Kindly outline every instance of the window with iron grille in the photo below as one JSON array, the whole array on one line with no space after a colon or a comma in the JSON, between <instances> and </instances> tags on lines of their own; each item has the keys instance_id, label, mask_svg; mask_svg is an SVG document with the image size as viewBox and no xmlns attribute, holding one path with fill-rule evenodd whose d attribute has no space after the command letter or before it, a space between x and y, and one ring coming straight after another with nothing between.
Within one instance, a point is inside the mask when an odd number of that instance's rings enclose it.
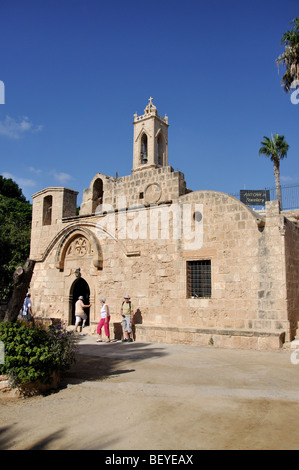
<instances>
[{"instance_id":1,"label":"window with iron grille","mask_svg":"<svg viewBox=\"0 0 299 470\"><path fill-rule=\"evenodd\" d=\"M187 261L187 298L194 298L211 297L211 260L202 260L198 261Z\"/></svg>"}]
</instances>

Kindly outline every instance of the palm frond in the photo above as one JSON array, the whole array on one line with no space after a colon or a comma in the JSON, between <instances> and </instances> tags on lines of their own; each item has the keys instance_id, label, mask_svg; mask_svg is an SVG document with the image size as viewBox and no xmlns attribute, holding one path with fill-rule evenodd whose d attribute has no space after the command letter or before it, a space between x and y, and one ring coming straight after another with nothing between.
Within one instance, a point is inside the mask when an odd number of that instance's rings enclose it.
<instances>
[{"instance_id":1,"label":"palm frond","mask_svg":"<svg viewBox=\"0 0 299 470\"><path fill-rule=\"evenodd\" d=\"M295 80L299 79L299 16L290 23L292 29L285 32L282 37L281 44L285 46L285 51L275 60L278 66L281 64L285 66L286 70L283 76L281 83L285 91L289 92L292 87L291 86L294 81Z\"/></svg>"},{"instance_id":2,"label":"palm frond","mask_svg":"<svg viewBox=\"0 0 299 470\"><path fill-rule=\"evenodd\" d=\"M271 135L271 138L264 136L264 140L260 144L261 146L259 150L259 155L264 155L268 157L273 161L279 161L284 158L286 158L288 150L289 150L289 146L285 140L285 136L277 134Z\"/></svg>"}]
</instances>

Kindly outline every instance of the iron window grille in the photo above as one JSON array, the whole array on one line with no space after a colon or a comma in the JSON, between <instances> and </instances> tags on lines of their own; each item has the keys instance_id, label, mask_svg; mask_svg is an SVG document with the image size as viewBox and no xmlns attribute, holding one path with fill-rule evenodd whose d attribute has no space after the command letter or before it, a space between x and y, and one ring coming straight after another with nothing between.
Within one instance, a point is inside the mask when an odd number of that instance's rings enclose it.
<instances>
[{"instance_id":1,"label":"iron window grille","mask_svg":"<svg viewBox=\"0 0 299 470\"><path fill-rule=\"evenodd\" d=\"M211 297L211 260L202 260L198 261L187 261L187 298L196 298Z\"/></svg>"}]
</instances>

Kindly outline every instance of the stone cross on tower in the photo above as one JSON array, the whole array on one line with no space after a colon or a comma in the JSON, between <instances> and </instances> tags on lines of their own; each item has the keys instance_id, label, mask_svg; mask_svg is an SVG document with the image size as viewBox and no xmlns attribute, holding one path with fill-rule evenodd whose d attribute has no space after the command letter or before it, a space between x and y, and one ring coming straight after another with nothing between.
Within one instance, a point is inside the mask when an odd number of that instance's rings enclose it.
<instances>
[{"instance_id":1,"label":"stone cross on tower","mask_svg":"<svg viewBox=\"0 0 299 470\"><path fill-rule=\"evenodd\" d=\"M149 97L149 102L144 111L144 114L140 116L134 113L134 133L133 156L133 171L135 171L151 167L157 168L159 167L168 165L168 118L165 114L164 118L158 115L157 109L153 102L153 98Z\"/></svg>"}]
</instances>

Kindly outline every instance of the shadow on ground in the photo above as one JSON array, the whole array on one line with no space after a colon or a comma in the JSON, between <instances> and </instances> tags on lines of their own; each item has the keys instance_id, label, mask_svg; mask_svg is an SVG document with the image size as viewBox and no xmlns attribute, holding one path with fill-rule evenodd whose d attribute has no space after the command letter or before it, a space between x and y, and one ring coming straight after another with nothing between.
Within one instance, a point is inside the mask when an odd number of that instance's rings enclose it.
<instances>
[{"instance_id":1,"label":"shadow on ground","mask_svg":"<svg viewBox=\"0 0 299 470\"><path fill-rule=\"evenodd\" d=\"M163 348L153 347L151 343L132 343L112 342L108 344L104 343L96 343L96 338L94 344L84 343L84 337L78 338L78 351L76 355L76 361L69 370L63 373L61 377L61 387L65 387L68 383L73 384L88 381L98 381L105 380L112 376L118 376L122 374L131 373L136 369L126 367L126 361L130 361L130 367L135 362L144 360L150 358L159 358L167 354Z\"/></svg>"},{"instance_id":2,"label":"shadow on ground","mask_svg":"<svg viewBox=\"0 0 299 470\"><path fill-rule=\"evenodd\" d=\"M58 440L64 435L64 431L65 430L61 429L42 438L33 444L25 448L25 450L42 450L47 449L47 446L53 442ZM10 449L14 445L14 441L16 437L15 432L12 426L7 426L0 429L0 450Z\"/></svg>"},{"instance_id":3,"label":"shadow on ground","mask_svg":"<svg viewBox=\"0 0 299 470\"><path fill-rule=\"evenodd\" d=\"M61 379L57 388L49 391L38 397L32 397L20 402L20 398L1 398L1 406L26 406L35 403L35 400L43 400L46 396L58 394L69 385L75 386L87 381L93 382L100 381L105 381L111 377L115 377L136 372L134 366L134 362L139 362L148 358L159 358L168 355L163 349L149 343L139 343L135 342L131 343L113 342L108 344L102 343L96 343L96 338L91 338L83 335L78 338L77 343L78 350L76 354L76 362L72 365L70 369L61 374ZM55 446L64 438L68 431L63 427L59 427L55 432L50 432L44 436L32 443L27 443L25 438L22 449L31 450L40 450ZM13 449L15 446L20 449L19 435L22 431L16 431L15 424L0 427L0 449ZM107 440L107 436L105 433L105 446L114 444L115 436ZM97 446L101 445L97 442Z\"/></svg>"},{"instance_id":4,"label":"shadow on ground","mask_svg":"<svg viewBox=\"0 0 299 470\"><path fill-rule=\"evenodd\" d=\"M86 355L77 355L76 361L68 371L64 372L61 376L61 385L65 386L69 383L79 383L87 381L95 381L104 380L113 375L117 375L123 373L133 372L135 369L121 369L120 361L104 358L97 357Z\"/></svg>"}]
</instances>

